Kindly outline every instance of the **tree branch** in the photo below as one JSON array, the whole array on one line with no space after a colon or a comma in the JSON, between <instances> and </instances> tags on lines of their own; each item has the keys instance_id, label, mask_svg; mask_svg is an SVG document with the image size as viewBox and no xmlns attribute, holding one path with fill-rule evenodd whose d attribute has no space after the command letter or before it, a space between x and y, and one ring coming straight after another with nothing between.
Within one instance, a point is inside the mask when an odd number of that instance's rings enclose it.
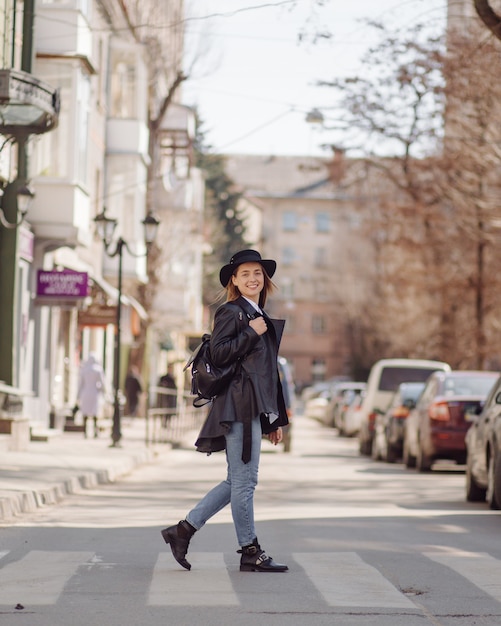
<instances>
[{"instance_id":1,"label":"tree branch","mask_svg":"<svg viewBox=\"0 0 501 626\"><path fill-rule=\"evenodd\" d=\"M164 115L172 101L176 91L180 84L189 77L182 72L183 71L179 71L176 76L165 97L159 110L157 117L154 119L150 120L150 129L154 132L157 130L161 123Z\"/></svg>"},{"instance_id":2,"label":"tree branch","mask_svg":"<svg viewBox=\"0 0 501 626\"><path fill-rule=\"evenodd\" d=\"M501 40L501 17L492 8L489 3L489 0L474 0L474 4L477 14L490 31L494 34L496 38Z\"/></svg>"}]
</instances>

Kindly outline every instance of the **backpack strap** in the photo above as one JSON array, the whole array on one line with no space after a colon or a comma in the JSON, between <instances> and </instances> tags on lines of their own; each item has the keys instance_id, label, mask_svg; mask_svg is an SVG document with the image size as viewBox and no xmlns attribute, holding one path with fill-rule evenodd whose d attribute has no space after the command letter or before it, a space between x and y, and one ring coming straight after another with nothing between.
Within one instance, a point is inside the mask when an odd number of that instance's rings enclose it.
<instances>
[{"instance_id":1,"label":"backpack strap","mask_svg":"<svg viewBox=\"0 0 501 626\"><path fill-rule=\"evenodd\" d=\"M204 343L210 339L210 334L205 334L202 336L202 340L200 344L195 348L186 364L183 369L183 371L185 371L190 367L197 356Z\"/></svg>"}]
</instances>

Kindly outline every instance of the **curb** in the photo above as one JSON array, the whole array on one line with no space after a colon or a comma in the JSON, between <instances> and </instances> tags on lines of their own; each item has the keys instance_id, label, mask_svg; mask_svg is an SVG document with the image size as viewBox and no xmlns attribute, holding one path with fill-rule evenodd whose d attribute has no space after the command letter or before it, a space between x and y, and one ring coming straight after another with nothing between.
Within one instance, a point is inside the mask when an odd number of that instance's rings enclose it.
<instances>
[{"instance_id":1,"label":"curb","mask_svg":"<svg viewBox=\"0 0 501 626\"><path fill-rule=\"evenodd\" d=\"M99 485L110 484L131 472L134 468L153 461L156 455L152 450L146 449L135 454L110 468L82 472L44 488L14 492L0 490L0 524L20 517L24 514L32 513L47 506L57 504L68 496L79 494L85 490L94 488Z\"/></svg>"}]
</instances>

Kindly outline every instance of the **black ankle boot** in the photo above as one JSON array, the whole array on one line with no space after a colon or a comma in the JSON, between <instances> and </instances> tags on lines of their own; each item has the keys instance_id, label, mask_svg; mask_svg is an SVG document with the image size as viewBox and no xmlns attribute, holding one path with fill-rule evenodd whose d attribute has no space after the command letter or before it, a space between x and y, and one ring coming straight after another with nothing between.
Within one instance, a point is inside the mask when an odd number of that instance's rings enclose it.
<instances>
[{"instance_id":1,"label":"black ankle boot","mask_svg":"<svg viewBox=\"0 0 501 626\"><path fill-rule=\"evenodd\" d=\"M272 558L267 556L260 546L256 537L251 545L242 547L241 550L236 551L242 554L240 564L240 571L278 572L284 572L288 570L287 565L275 563Z\"/></svg>"},{"instance_id":2,"label":"black ankle boot","mask_svg":"<svg viewBox=\"0 0 501 626\"><path fill-rule=\"evenodd\" d=\"M177 562L183 567L188 570L191 570L191 565L185 558L188 551L189 542L196 531L186 520L182 520L177 525L166 528L160 532L165 542L170 545L172 553Z\"/></svg>"}]
</instances>

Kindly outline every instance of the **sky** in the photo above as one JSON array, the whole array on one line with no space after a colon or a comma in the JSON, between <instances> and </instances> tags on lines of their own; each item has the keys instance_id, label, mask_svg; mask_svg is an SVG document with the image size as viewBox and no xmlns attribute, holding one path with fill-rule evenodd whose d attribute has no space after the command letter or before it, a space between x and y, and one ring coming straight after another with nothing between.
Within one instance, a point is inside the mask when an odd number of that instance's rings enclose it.
<instances>
[{"instance_id":1,"label":"sky","mask_svg":"<svg viewBox=\"0 0 501 626\"><path fill-rule=\"evenodd\" d=\"M209 145L218 153L313 156L329 155L322 144L335 143L335 137L319 124L306 123L307 112L329 106L332 99L332 89L317 86L316 81L351 75L357 72L362 54L377 40L373 30L364 23L365 19L376 19L397 27L410 26L417 20L443 25L446 0L186 0L185 67L191 78L183 84L183 102L198 109ZM314 33L331 34L312 39Z\"/></svg>"}]
</instances>

